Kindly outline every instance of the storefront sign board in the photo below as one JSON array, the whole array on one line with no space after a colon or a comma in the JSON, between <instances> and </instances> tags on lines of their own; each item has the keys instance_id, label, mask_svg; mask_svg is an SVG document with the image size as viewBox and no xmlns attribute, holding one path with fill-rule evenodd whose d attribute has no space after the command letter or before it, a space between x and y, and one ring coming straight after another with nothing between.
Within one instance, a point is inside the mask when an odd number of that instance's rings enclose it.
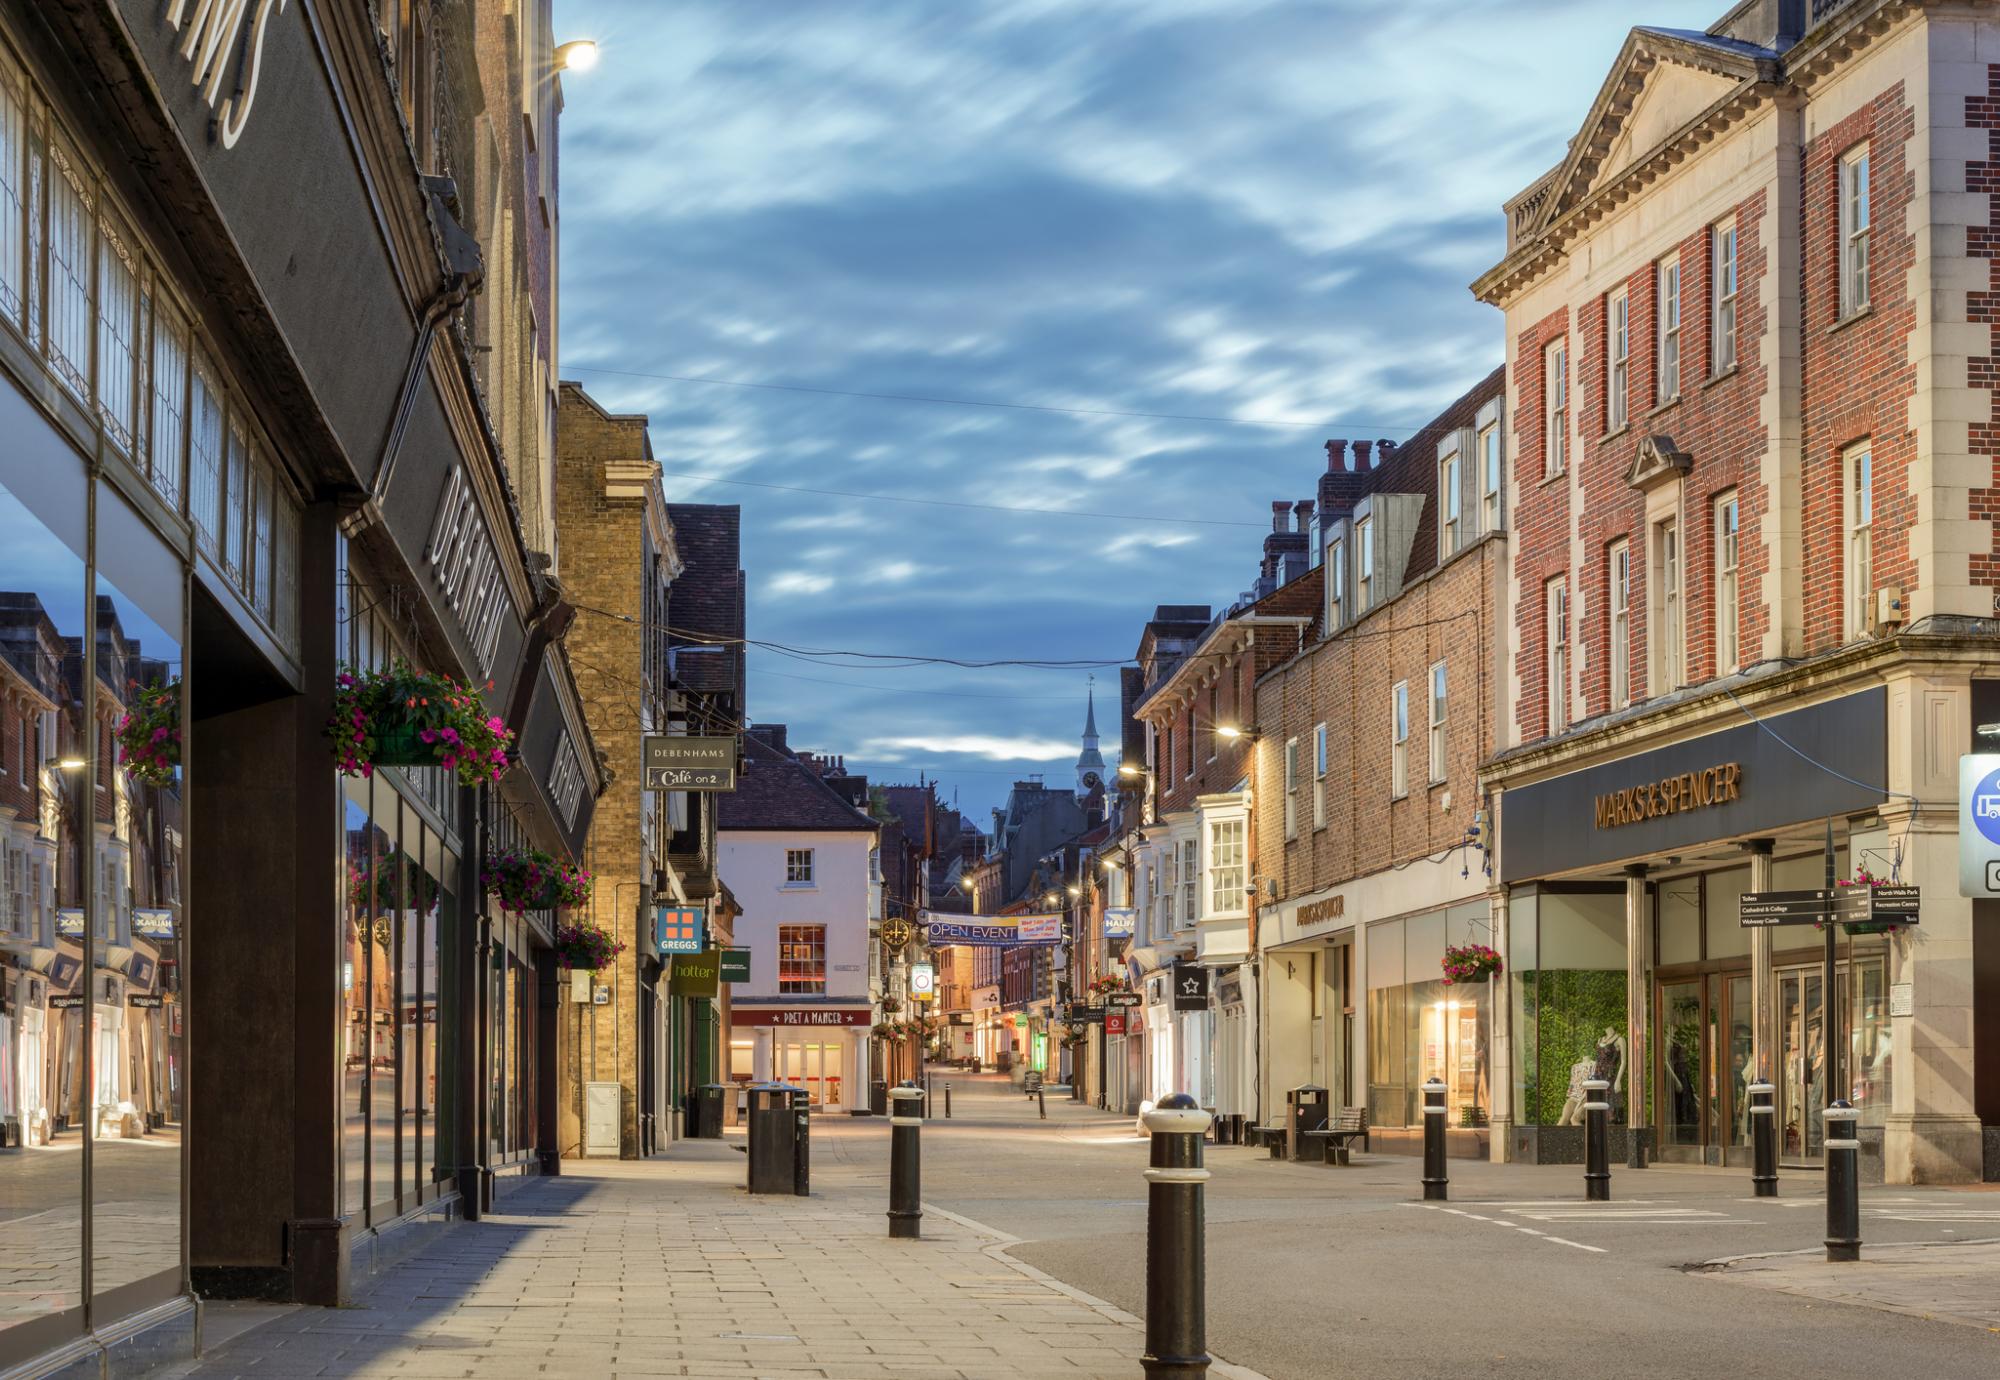
<instances>
[{"instance_id":1,"label":"storefront sign board","mask_svg":"<svg viewBox=\"0 0 2000 1380\"><path fill-rule=\"evenodd\" d=\"M872 1009L866 1008L786 1009L747 1009L732 1007L731 1022L735 1026L824 1027L869 1026L874 1023Z\"/></svg>"},{"instance_id":2,"label":"storefront sign board","mask_svg":"<svg viewBox=\"0 0 2000 1380\"><path fill-rule=\"evenodd\" d=\"M935 971L934 966L926 961L911 964L909 985L912 998L920 1002L934 1001L937 997Z\"/></svg>"},{"instance_id":3,"label":"storefront sign board","mask_svg":"<svg viewBox=\"0 0 2000 1380\"><path fill-rule=\"evenodd\" d=\"M655 931L658 950L662 955L697 954L707 947L704 910L697 908L678 908L662 907L657 910Z\"/></svg>"},{"instance_id":4,"label":"storefront sign board","mask_svg":"<svg viewBox=\"0 0 2000 1380\"><path fill-rule=\"evenodd\" d=\"M1875 784L1887 780L1887 690L1879 686L1805 708L1764 716L1682 742L1505 790L1500 795L1498 842L1502 882L1511 883L1609 864L1878 807L1885 797ZM1601 826L1598 815L1607 797L1615 802Z\"/></svg>"},{"instance_id":5,"label":"storefront sign board","mask_svg":"<svg viewBox=\"0 0 2000 1380\"><path fill-rule=\"evenodd\" d=\"M1113 1009L1106 1012L1104 1019L1105 1035L1110 1036L1123 1036L1126 1032L1127 1017L1123 1009Z\"/></svg>"},{"instance_id":6,"label":"storefront sign board","mask_svg":"<svg viewBox=\"0 0 2000 1380\"><path fill-rule=\"evenodd\" d=\"M718 992L720 965L720 953L716 950L710 949L693 955L678 954L673 957L670 979L670 994L688 997L715 998Z\"/></svg>"},{"instance_id":7,"label":"storefront sign board","mask_svg":"<svg viewBox=\"0 0 2000 1380\"><path fill-rule=\"evenodd\" d=\"M721 951L719 981L726 983L747 982L751 980L751 951L747 948L726 948Z\"/></svg>"},{"instance_id":8,"label":"storefront sign board","mask_svg":"<svg viewBox=\"0 0 2000 1380\"><path fill-rule=\"evenodd\" d=\"M736 788L737 740L732 736L643 735L642 740L642 783L644 789L713 792L732 791Z\"/></svg>"},{"instance_id":9,"label":"storefront sign board","mask_svg":"<svg viewBox=\"0 0 2000 1380\"><path fill-rule=\"evenodd\" d=\"M174 912L170 909L136 908L131 912L132 933L137 937L152 940L171 940L176 937Z\"/></svg>"},{"instance_id":10,"label":"storefront sign board","mask_svg":"<svg viewBox=\"0 0 2000 1380\"><path fill-rule=\"evenodd\" d=\"M1106 938L1124 938L1134 936L1136 928L1136 912L1134 908L1108 908L1104 913L1103 933Z\"/></svg>"},{"instance_id":11,"label":"storefront sign board","mask_svg":"<svg viewBox=\"0 0 2000 1380\"><path fill-rule=\"evenodd\" d=\"M1836 892L1824 890L1792 890L1788 891L1748 892L1742 894L1739 905L1740 925L1747 927L1795 924L1815 924L1827 921L1832 913Z\"/></svg>"},{"instance_id":12,"label":"storefront sign board","mask_svg":"<svg viewBox=\"0 0 2000 1380\"><path fill-rule=\"evenodd\" d=\"M1115 991L1105 994L1104 1001L1110 1007L1129 1008L1144 1005L1144 999L1141 993L1133 991Z\"/></svg>"},{"instance_id":13,"label":"storefront sign board","mask_svg":"<svg viewBox=\"0 0 2000 1380\"><path fill-rule=\"evenodd\" d=\"M1211 970L1196 964L1176 963L1172 969L1173 993L1173 1009L1177 1012L1204 1011L1208 1009L1211 989Z\"/></svg>"},{"instance_id":14,"label":"storefront sign board","mask_svg":"<svg viewBox=\"0 0 2000 1380\"><path fill-rule=\"evenodd\" d=\"M132 1008L143 1009L160 1009L164 1004L163 997L158 994L129 993L127 997L127 1005Z\"/></svg>"}]
</instances>

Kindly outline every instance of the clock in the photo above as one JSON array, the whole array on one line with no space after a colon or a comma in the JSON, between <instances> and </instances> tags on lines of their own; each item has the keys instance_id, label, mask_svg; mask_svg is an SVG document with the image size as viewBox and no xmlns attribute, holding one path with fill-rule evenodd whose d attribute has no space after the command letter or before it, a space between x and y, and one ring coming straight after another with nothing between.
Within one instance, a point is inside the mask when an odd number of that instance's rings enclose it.
<instances>
[{"instance_id":1,"label":"clock","mask_svg":"<svg viewBox=\"0 0 2000 1380\"><path fill-rule=\"evenodd\" d=\"M881 939L889 948L898 950L908 945L914 936L913 926L906 919L892 918L884 922L881 928Z\"/></svg>"},{"instance_id":2,"label":"clock","mask_svg":"<svg viewBox=\"0 0 2000 1380\"><path fill-rule=\"evenodd\" d=\"M1094 772L1087 772L1082 776L1083 783L1086 789L1093 789L1101 784L1101 780L1098 774Z\"/></svg>"}]
</instances>

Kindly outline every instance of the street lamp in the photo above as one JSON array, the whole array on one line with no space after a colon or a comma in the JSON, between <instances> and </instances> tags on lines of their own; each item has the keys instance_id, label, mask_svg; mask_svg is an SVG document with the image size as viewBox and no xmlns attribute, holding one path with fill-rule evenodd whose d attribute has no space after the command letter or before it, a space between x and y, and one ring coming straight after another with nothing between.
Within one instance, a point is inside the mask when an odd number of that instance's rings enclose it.
<instances>
[{"instance_id":1,"label":"street lamp","mask_svg":"<svg viewBox=\"0 0 2000 1380\"><path fill-rule=\"evenodd\" d=\"M84 758L73 755L46 758L43 764L46 769L53 769L71 773L82 771L87 764Z\"/></svg>"},{"instance_id":2,"label":"street lamp","mask_svg":"<svg viewBox=\"0 0 2000 1380\"><path fill-rule=\"evenodd\" d=\"M1254 730L1231 724L1222 724L1215 727L1214 731L1216 735L1224 739L1232 741L1245 738L1255 739L1257 735Z\"/></svg>"},{"instance_id":3,"label":"street lamp","mask_svg":"<svg viewBox=\"0 0 2000 1380\"><path fill-rule=\"evenodd\" d=\"M596 40L585 38L563 43L556 48L554 54L554 66L559 71L589 72L598 64L599 50Z\"/></svg>"},{"instance_id":4,"label":"street lamp","mask_svg":"<svg viewBox=\"0 0 2000 1380\"><path fill-rule=\"evenodd\" d=\"M1131 778L1137 778L1151 775L1148 770L1137 765L1121 763L1118 769L1119 776Z\"/></svg>"}]
</instances>

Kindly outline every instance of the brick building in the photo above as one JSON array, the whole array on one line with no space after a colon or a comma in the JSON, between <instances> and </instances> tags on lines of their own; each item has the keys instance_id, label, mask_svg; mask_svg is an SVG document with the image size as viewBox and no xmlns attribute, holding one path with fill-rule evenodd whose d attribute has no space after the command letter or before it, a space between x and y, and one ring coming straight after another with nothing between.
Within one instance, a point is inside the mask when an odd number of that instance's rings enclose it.
<instances>
[{"instance_id":1,"label":"brick building","mask_svg":"<svg viewBox=\"0 0 2000 1380\"><path fill-rule=\"evenodd\" d=\"M1634 28L1560 164L1507 204L1507 254L1474 288L1507 315L1512 555L1503 604L1517 639L1494 689L1500 751L1486 768L1497 820L1496 944L1509 955L1508 996L1493 1008L1495 1154L1563 1161L1576 1152L1580 1080L1608 1075L1624 1153L1709 1163L1746 1162L1748 1085L1775 1084L1783 1157L1816 1164L1825 1101L1843 1095L1860 1107L1864 1168L1897 1182L1972 1180L2000 1169L2000 936L1986 900L1961 897L1956 872L1958 762L1996 713L1996 455L1992 270L2000 7L1845 0L1745 0L1705 32ZM1820 934L1809 928L1745 929L1737 913L1743 891L1817 887L1868 874L1923 888L1916 932L1841 935L1831 1004Z\"/></svg>"},{"instance_id":2,"label":"brick building","mask_svg":"<svg viewBox=\"0 0 2000 1380\"><path fill-rule=\"evenodd\" d=\"M1130 714L1145 734L1144 792L1113 855L1129 875L1114 890L1136 911L1125 963L1129 979L1144 996L1142 1030L1125 1035L1126 1086L1148 1100L1186 1089L1223 1113L1258 1113L1255 1016L1260 998L1253 966L1256 901L1251 882L1253 744L1259 731L1254 693L1257 676L1294 654L1318 610L1320 581L1311 569L1310 549L1317 526L1315 501L1275 501L1256 582L1216 618L1206 606L1160 606L1142 634L1138 655L1140 683ZM1171 986L1182 963L1209 970L1208 1005L1202 1010L1178 1009ZM1122 763L1128 781L1138 763Z\"/></svg>"},{"instance_id":3,"label":"brick building","mask_svg":"<svg viewBox=\"0 0 2000 1380\"><path fill-rule=\"evenodd\" d=\"M1486 988L1447 989L1440 967L1446 945L1490 942L1484 856L1467 841L1480 808L1478 769L1495 745L1492 678L1507 637L1498 606L1508 561L1502 492L1504 370L1495 370L1404 444L1330 441L1317 503L1318 565L1309 587L1316 598L1302 651L1261 672L1255 687L1254 878L1260 888L1255 943L1262 979L1260 1068L1266 1114L1277 1116L1289 1088L1308 1084L1329 1089L1331 1107L1363 1106L1386 1144L1416 1133L1422 1081L1444 1079L1456 1153L1481 1153L1490 1106Z\"/></svg>"}]
</instances>

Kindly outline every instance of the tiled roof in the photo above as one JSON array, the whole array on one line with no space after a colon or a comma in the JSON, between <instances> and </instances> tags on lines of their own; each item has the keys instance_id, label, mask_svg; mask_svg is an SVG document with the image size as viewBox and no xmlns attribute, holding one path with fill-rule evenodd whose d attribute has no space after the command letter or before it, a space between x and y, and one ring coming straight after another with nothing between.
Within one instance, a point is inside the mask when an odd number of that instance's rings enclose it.
<instances>
[{"instance_id":1,"label":"tiled roof","mask_svg":"<svg viewBox=\"0 0 2000 1380\"><path fill-rule=\"evenodd\" d=\"M745 577L740 564L741 509L738 505L668 504L668 511L683 569L669 593L670 644L675 647L675 678L686 688L710 692L743 692L745 680L743 647L726 643L721 650L696 650L706 638L739 639L745 635Z\"/></svg>"},{"instance_id":2,"label":"tiled roof","mask_svg":"<svg viewBox=\"0 0 2000 1380\"><path fill-rule=\"evenodd\" d=\"M867 815L853 808L803 764L753 734L743 738L744 768L739 772L736 791L721 794L717 823L720 830L855 831L877 832L880 826Z\"/></svg>"}]
</instances>

